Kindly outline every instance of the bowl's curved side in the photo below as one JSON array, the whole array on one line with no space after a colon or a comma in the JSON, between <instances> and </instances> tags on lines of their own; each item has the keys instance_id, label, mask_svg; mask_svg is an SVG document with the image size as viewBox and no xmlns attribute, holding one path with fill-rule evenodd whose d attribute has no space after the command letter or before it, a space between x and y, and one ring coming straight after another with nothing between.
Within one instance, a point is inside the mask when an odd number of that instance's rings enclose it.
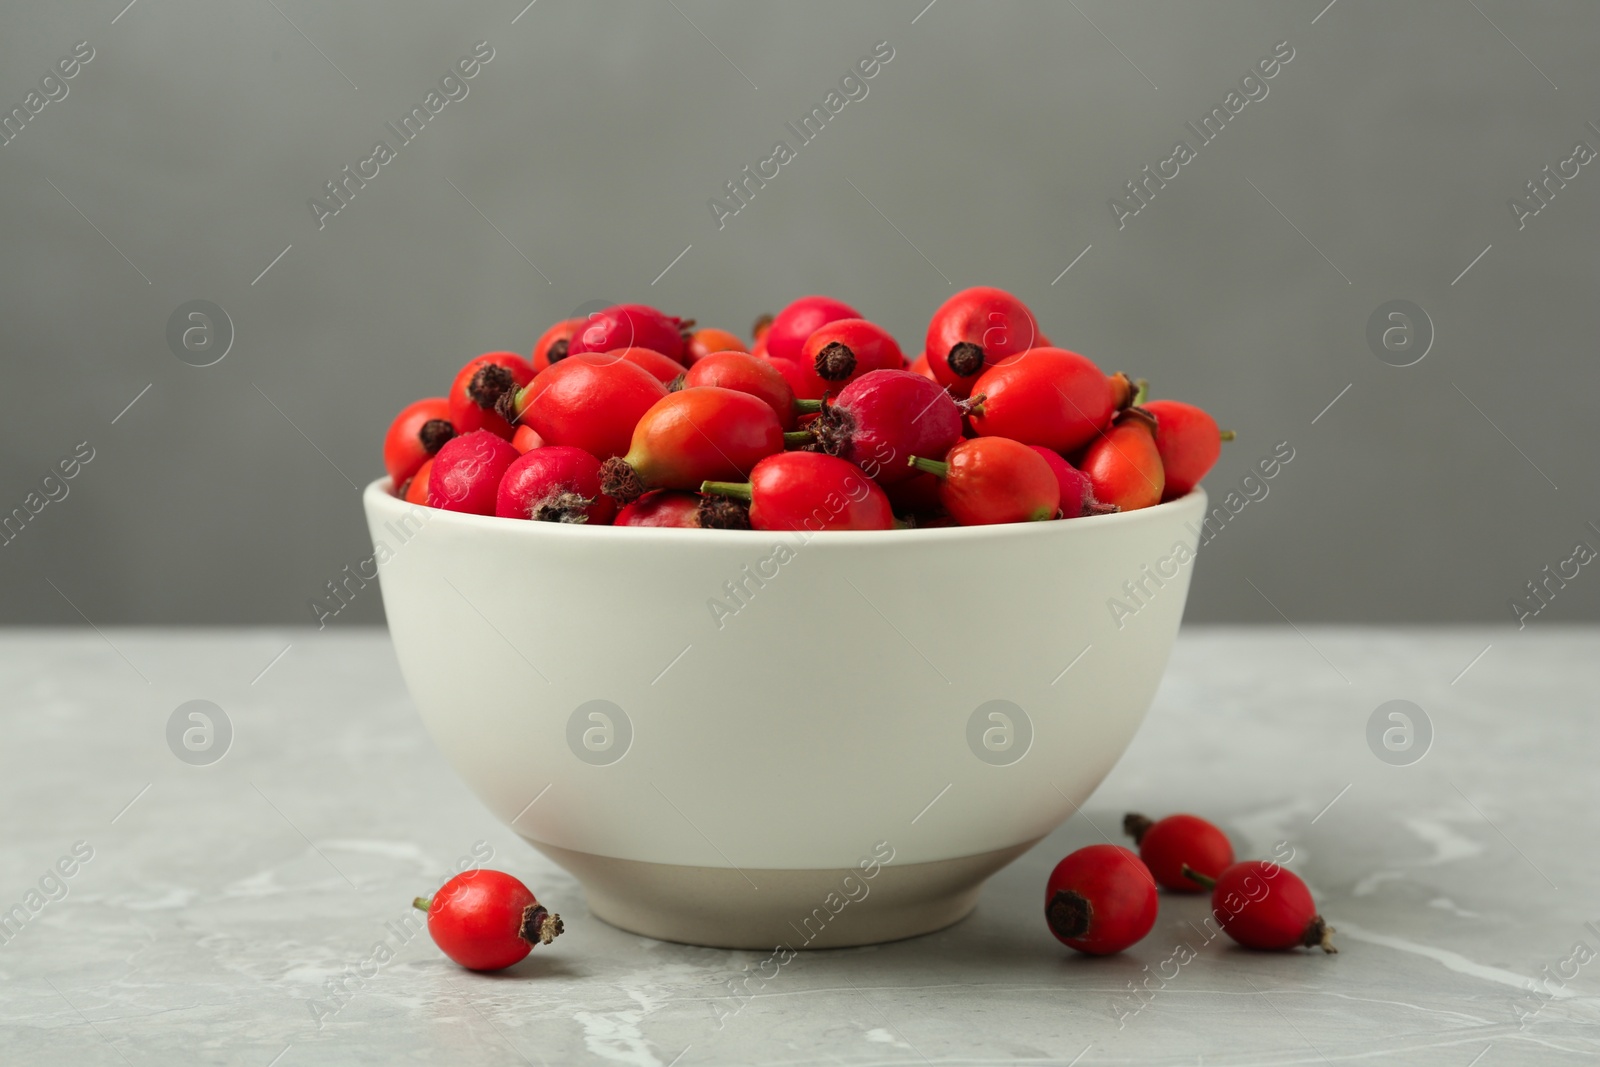
<instances>
[{"instance_id":1,"label":"bowl's curved side","mask_svg":"<svg viewBox=\"0 0 1600 1067\"><path fill-rule=\"evenodd\" d=\"M524 837L552 848L626 860L707 868L850 869L886 841L901 865L980 855L1035 840L1073 812L1115 763L1139 725L1159 682L1182 615L1205 499L1203 492L1142 512L1022 526L813 536L716 531L590 529L463 516L406 505L378 482L364 494L390 627L407 684L440 749L489 807Z\"/></svg>"}]
</instances>

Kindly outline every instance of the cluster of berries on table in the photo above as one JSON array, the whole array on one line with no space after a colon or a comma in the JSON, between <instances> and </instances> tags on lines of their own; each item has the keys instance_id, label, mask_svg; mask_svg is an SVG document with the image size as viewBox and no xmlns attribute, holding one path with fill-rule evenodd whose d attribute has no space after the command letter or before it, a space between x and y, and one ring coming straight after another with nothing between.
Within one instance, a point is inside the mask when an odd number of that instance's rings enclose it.
<instances>
[{"instance_id":1,"label":"cluster of berries on table","mask_svg":"<svg viewBox=\"0 0 1600 1067\"><path fill-rule=\"evenodd\" d=\"M1051 933L1067 946L1090 955L1111 955L1132 946L1151 932L1158 914L1158 886L1176 894L1210 891L1212 919L1233 941L1246 948L1266 950L1318 947L1334 954L1330 928L1318 912L1309 889L1299 877L1273 861L1251 860L1234 863L1234 851L1226 835L1212 823L1191 814L1176 814L1156 821L1131 812L1124 819L1124 832L1134 839L1138 852L1110 843L1087 846L1068 855L1053 870L1046 884L1045 917Z\"/></svg>"},{"instance_id":2,"label":"cluster of berries on table","mask_svg":"<svg viewBox=\"0 0 1600 1067\"><path fill-rule=\"evenodd\" d=\"M1144 400L1145 386L1120 373L1105 374L1087 357L1052 345L1025 304L1002 290L978 286L953 295L932 315L921 354L910 360L891 334L839 300L809 295L756 322L751 341L634 303L551 325L529 354L491 352L472 358L456 375L446 396L418 400L395 417L384 442L384 460L396 494L413 503L473 514L568 523L773 530L869 530L1068 519L1147 507L1188 494L1216 461L1224 435L1206 411L1174 400Z\"/></svg>"}]
</instances>

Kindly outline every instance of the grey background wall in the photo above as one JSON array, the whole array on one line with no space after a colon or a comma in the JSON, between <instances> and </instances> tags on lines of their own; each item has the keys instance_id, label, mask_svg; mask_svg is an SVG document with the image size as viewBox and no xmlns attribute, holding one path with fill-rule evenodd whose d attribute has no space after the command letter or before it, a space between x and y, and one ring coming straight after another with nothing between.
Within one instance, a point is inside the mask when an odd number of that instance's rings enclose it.
<instances>
[{"instance_id":1,"label":"grey background wall","mask_svg":"<svg viewBox=\"0 0 1600 1067\"><path fill-rule=\"evenodd\" d=\"M1029 300L1054 340L1203 405L1240 433L1207 483L1218 496L1284 440L1296 457L1201 553L1190 620L1516 621L1508 602L1583 541L1600 548L1594 440L1598 165L1584 165L1522 226L1506 202L1584 141L1600 149L1600 6L1583 3L1441 2L993 3L577 3L571 0L311 4L300 0L101 0L7 5L0 17L0 111L18 107L80 40L94 56L0 151L4 389L0 389L0 513L20 505L83 442L94 456L0 553L0 622L16 624L302 622L325 580L370 553L355 487L378 474L381 431L404 402L443 391L458 363L489 348L527 349L546 324L595 299L646 301L733 330L805 291L839 294L916 346L930 311L958 286L996 283ZM494 50L478 77L321 229L306 202L357 161L480 40ZM194 368L168 350L168 316L195 298L222 306L236 335L220 363ZM1391 367L1367 343L1368 318L1396 298L1422 307L1436 336L1421 363ZM809 145L785 131L881 40L894 57ZM1294 56L1211 144L1188 131L1284 40ZM706 202L783 138L798 157L720 229ZM1182 138L1197 155L1121 229L1108 201ZM1600 579L1583 567L1535 622L1600 616ZM382 618L375 590L338 617L339 626Z\"/></svg>"}]
</instances>

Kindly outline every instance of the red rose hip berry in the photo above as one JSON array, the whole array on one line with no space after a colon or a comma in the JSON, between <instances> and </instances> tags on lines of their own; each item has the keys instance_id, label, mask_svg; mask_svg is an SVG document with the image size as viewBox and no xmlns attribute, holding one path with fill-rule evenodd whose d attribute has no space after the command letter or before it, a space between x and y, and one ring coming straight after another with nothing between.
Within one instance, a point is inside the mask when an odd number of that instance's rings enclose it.
<instances>
[{"instance_id":1,"label":"red rose hip berry","mask_svg":"<svg viewBox=\"0 0 1600 1067\"><path fill-rule=\"evenodd\" d=\"M848 383L870 371L884 369L903 370L905 359L897 343L887 331L863 318L840 319L823 325L807 338L796 361L809 382L808 397L839 391Z\"/></svg>"},{"instance_id":2,"label":"red rose hip berry","mask_svg":"<svg viewBox=\"0 0 1600 1067\"><path fill-rule=\"evenodd\" d=\"M532 365L536 373L566 358L569 353L570 339L573 333L588 320L580 318L560 320L544 332L535 343L531 356Z\"/></svg>"},{"instance_id":3,"label":"red rose hip berry","mask_svg":"<svg viewBox=\"0 0 1600 1067\"><path fill-rule=\"evenodd\" d=\"M626 451L639 418L667 393L666 387L652 374L633 363L592 354L575 354L539 374L517 397L515 403L522 422L533 428L547 445L567 445L580 448L603 460Z\"/></svg>"},{"instance_id":4,"label":"red rose hip berry","mask_svg":"<svg viewBox=\"0 0 1600 1067\"><path fill-rule=\"evenodd\" d=\"M843 302L825 296L813 295L797 299L779 312L762 333L758 320L756 341L764 344L766 353L771 356L799 361L802 348L811 334L828 323L843 319L860 319L860 313Z\"/></svg>"},{"instance_id":5,"label":"red rose hip berry","mask_svg":"<svg viewBox=\"0 0 1600 1067\"><path fill-rule=\"evenodd\" d=\"M416 897L413 906L426 912L429 932L435 943L451 960L471 971L494 971L509 967L527 956L536 944L549 945L565 928L559 916L548 911L519 879L499 871L476 869L463 872L446 882L431 898Z\"/></svg>"},{"instance_id":6,"label":"red rose hip berry","mask_svg":"<svg viewBox=\"0 0 1600 1067\"><path fill-rule=\"evenodd\" d=\"M1134 840L1141 858L1160 886L1179 892L1199 892L1207 888L1188 874L1189 871L1214 880L1234 861L1234 852L1226 835L1212 823L1190 814L1176 814L1154 821L1139 813L1128 813L1123 820L1123 831Z\"/></svg>"},{"instance_id":7,"label":"red rose hip berry","mask_svg":"<svg viewBox=\"0 0 1600 1067\"><path fill-rule=\"evenodd\" d=\"M1090 479L1095 498L1102 503L1117 505L1123 512L1156 505L1162 498L1165 475L1155 437L1155 420L1139 408L1130 408L1119 415L1111 429L1103 433L1084 452L1079 468Z\"/></svg>"},{"instance_id":8,"label":"red rose hip berry","mask_svg":"<svg viewBox=\"0 0 1600 1067\"><path fill-rule=\"evenodd\" d=\"M1199 884L1212 890L1212 914L1226 933L1237 943L1246 948L1265 950L1284 950L1299 947L1321 947L1325 953L1337 953L1330 936L1334 931L1318 913L1309 889L1297 875L1270 861L1251 860L1230 865L1214 880L1192 871L1188 872Z\"/></svg>"},{"instance_id":9,"label":"red rose hip berry","mask_svg":"<svg viewBox=\"0 0 1600 1067\"><path fill-rule=\"evenodd\" d=\"M1151 400L1140 405L1156 419L1155 441L1166 474L1162 500L1176 499L1189 493L1213 467L1220 454L1222 442L1232 440L1235 436L1232 431L1221 431L1213 418L1200 407L1173 400Z\"/></svg>"},{"instance_id":10,"label":"red rose hip berry","mask_svg":"<svg viewBox=\"0 0 1600 1067\"><path fill-rule=\"evenodd\" d=\"M981 406L971 414L971 423L977 435L1004 437L1067 454L1087 444L1110 425L1116 412L1130 402L1133 392L1130 381L1123 375L1106 376L1088 357L1060 348L1035 348L1005 360L982 374L972 385L973 396L983 396Z\"/></svg>"},{"instance_id":11,"label":"red rose hip berry","mask_svg":"<svg viewBox=\"0 0 1600 1067\"><path fill-rule=\"evenodd\" d=\"M1089 478L1055 452L1042 446L1029 446L1044 459L1056 477L1061 496L1061 517L1067 519L1092 515L1115 513L1120 510L1116 505L1102 505L1095 500Z\"/></svg>"},{"instance_id":12,"label":"red rose hip berry","mask_svg":"<svg viewBox=\"0 0 1600 1067\"><path fill-rule=\"evenodd\" d=\"M509 352L491 352L470 360L458 373L448 394L449 414L457 434L465 434L477 430L487 430L508 440L514 431L501 409L502 398L512 394L531 380L534 374L532 366L518 354Z\"/></svg>"},{"instance_id":13,"label":"red rose hip berry","mask_svg":"<svg viewBox=\"0 0 1600 1067\"><path fill-rule=\"evenodd\" d=\"M1055 519L1060 508L1060 487L1048 463L1028 446L1009 439L988 437L962 440L953 447L942 462L914 456L909 465L941 477L940 499L947 512L962 525L982 525Z\"/></svg>"},{"instance_id":14,"label":"red rose hip berry","mask_svg":"<svg viewBox=\"0 0 1600 1067\"><path fill-rule=\"evenodd\" d=\"M962 437L962 411L944 388L922 376L905 370L873 370L848 383L832 403L800 402L802 410L820 406L820 415L807 429L822 451L858 465L883 486L913 478L918 473L906 463L910 456L944 456Z\"/></svg>"},{"instance_id":15,"label":"red rose hip berry","mask_svg":"<svg viewBox=\"0 0 1600 1067\"><path fill-rule=\"evenodd\" d=\"M681 363L685 361L687 348L684 332L692 323L670 316L650 306L639 304L615 305L592 314L574 331L568 343L568 356L588 352L602 353L635 346L651 349Z\"/></svg>"},{"instance_id":16,"label":"red rose hip berry","mask_svg":"<svg viewBox=\"0 0 1600 1067\"><path fill-rule=\"evenodd\" d=\"M708 480L701 485L702 492L749 501L752 529L781 531L884 530L893 528L894 514L886 494L859 468L843 459L810 452L787 452L769 456L755 465L747 484Z\"/></svg>"},{"instance_id":17,"label":"red rose hip berry","mask_svg":"<svg viewBox=\"0 0 1600 1067\"><path fill-rule=\"evenodd\" d=\"M510 442L487 430L478 430L458 436L445 444L433 459L428 479L428 504L432 507L471 514L490 515L495 514L498 486L506 471L521 455Z\"/></svg>"},{"instance_id":18,"label":"red rose hip berry","mask_svg":"<svg viewBox=\"0 0 1600 1067\"><path fill-rule=\"evenodd\" d=\"M610 523L615 511L614 502L600 492L599 461L583 450L568 446L547 446L525 452L507 468L498 486L495 512L497 516L538 521L600 525Z\"/></svg>"},{"instance_id":19,"label":"red rose hip berry","mask_svg":"<svg viewBox=\"0 0 1600 1067\"><path fill-rule=\"evenodd\" d=\"M384 464L394 486L400 486L457 433L450 419L448 401L444 398L426 398L410 404L397 415L386 433L383 449Z\"/></svg>"},{"instance_id":20,"label":"red rose hip berry","mask_svg":"<svg viewBox=\"0 0 1600 1067\"><path fill-rule=\"evenodd\" d=\"M778 417L780 425L785 431L792 428L796 420L795 393L776 362L739 351L719 351L708 354L693 364L683 378L682 387L712 386L730 389L755 396L767 403Z\"/></svg>"},{"instance_id":21,"label":"red rose hip berry","mask_svg":"<svg viewBox=\"0 0 1600 1067\"><path fill-rule=\"evenodd\" d=\"M621 503L630 502L652 488L697 489L703 481L743 479L761 459L783 449L783 433L776 414L766 402L750 394L718 387L696 387L665 395L638 419L626 456L609 458L601 467L604 492Z\"/></svg>"},{"instance_id":22,"label":"red rose hip berry","mask_svg":"<svg viewBox=\"0 0 1600 1067\"><path fill-rule=\"evenodd\" d=\"M1038 324L1032 312L1012 294L992 287L975 287L958 292L947 300L932 316L927 330L924 348L929 367L937 379L961 398L969 395L978 376L1006 357L1026 351L1040 344Z\"/></svg>"},{"instance_id":23,"label":"red rose hip berry","mask_svg":"<svg viewBox=\"0 0 1600 1067\"><path fill-rule=\"evenodd\" d=\"M1119 952L1141 940L1153 927L1158 913L1158 896L1155 883L1139 858L1127 848L1110 844L1098 844L1079 849L1061 860L1051 873L1046 886L1045 913L1050 932L1065 945L1090 955L1107 955Z\"/></svg>"}]
</instances>

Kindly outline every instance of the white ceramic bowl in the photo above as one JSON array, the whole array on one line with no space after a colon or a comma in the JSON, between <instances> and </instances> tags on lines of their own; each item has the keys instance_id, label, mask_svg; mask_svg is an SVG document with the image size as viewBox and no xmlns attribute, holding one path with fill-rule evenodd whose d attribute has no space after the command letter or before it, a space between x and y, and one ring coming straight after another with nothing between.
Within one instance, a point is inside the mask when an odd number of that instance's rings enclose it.
<instances>
[{"instance_id":1,"label":"white ceramic bowl","mask_svg":"<svg viewBox=\"0 0 1600 1067\"><path fill-rule=\"evenodd\" d=\"M1106 775L1135 733L1158 686L1182 615L1205 498L1202 492L1148 510L1065 521L983 527L810 535L562 525L470 516L404 504L382 479L363 494L390 628L407 686L441 751L494 814L583 882L593 914L623 928L662 939L734 948L827 947L890 940L942 928L970 912L984 880L1070 816Z\"/></svg>"}]
</instances>

